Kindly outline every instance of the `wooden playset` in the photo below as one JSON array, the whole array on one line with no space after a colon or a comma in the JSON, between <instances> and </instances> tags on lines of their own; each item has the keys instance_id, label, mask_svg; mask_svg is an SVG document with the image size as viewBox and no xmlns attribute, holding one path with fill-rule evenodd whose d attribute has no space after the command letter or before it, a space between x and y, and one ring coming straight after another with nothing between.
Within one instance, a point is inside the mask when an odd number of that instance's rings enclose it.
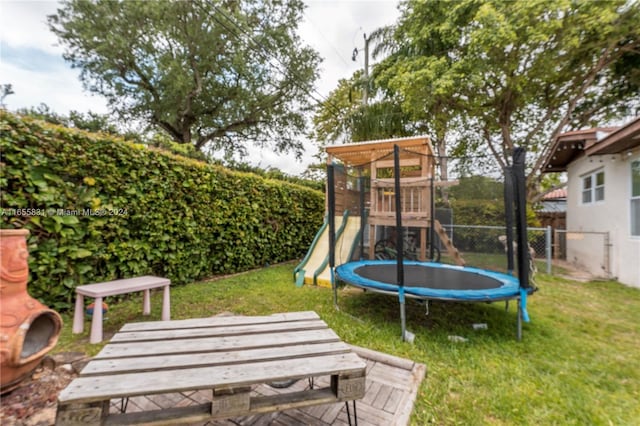
<instances>
[{"instance_id":1,"label":"wooden playset","mask_svg":"<svg viewBox=\"0 0 640 426\"><path fill-rule=\"evenodd\" d=\"M337 160L347 168L354 169L356 173L370 180L370 189L365 196L365 206L369 228L369 258L374 260L373 246L378 239L375 233L385 226L395 226L395 193L393 172L394 164L393 150L396 144L399 148L399 152L402 219L403 226L419 229L419 249L418 258L424 261L427 257L428 231L432 226L449 254L457 264L464 265L464 261L449 239L440 222L432 218L433 210L432 189L449 183L435 181L435 161L434 152L428 137L422 136L337 145L326 147L329 165ZM337 216L342 214L347 206L357 204L353 197L359 197L359 189L338 178L335 184L336 190L335 202Z\"/></svg>"}]
</instances>

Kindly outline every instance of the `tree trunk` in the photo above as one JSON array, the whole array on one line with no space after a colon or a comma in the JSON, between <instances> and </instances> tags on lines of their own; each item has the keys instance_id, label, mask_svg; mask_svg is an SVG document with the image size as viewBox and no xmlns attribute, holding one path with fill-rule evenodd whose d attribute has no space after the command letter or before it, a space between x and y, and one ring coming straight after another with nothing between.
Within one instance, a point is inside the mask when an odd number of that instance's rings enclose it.
<instances>
[{"instance_id":1,"label":"tree trunk","mask_svg":"<svg viewBox=\"0 0 640 426\"><path fill-rule=\"evenodd\" d=\"M446 150L445 138L443 134L443 137L436 141L436 147L437 153L439 160L440 181L448 181L448 160ZM448 187L443 186L440 188L441 192L441 197L445 205L449 206L448 191Z\"/></svg>"}]
</instances>

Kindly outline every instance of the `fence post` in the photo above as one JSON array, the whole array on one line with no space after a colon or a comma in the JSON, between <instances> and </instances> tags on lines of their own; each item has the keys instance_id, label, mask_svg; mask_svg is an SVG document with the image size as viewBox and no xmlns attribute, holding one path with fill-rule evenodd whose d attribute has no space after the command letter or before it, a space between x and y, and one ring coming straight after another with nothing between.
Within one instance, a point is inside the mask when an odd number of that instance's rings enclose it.
<instances>
[{"instance_id":1,"label":"fence post","mask_svg":"<svg viewBox=\"0 0 640 426\"><path fill-rule=\"evenodd\" d=\"M547 226L546 229L545 236L546 262L546 273L551 275L552 269L551 259L552 255L552 230L551 226Z\"/></svg>"}]
</instances>

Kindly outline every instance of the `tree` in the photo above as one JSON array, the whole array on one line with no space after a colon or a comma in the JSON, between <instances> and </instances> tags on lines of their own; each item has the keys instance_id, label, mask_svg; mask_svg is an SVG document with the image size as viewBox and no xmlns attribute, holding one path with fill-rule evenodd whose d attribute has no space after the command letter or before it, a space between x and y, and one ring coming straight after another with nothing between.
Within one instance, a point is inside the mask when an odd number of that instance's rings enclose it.
<instances>
[{"instance_id":1,"label":"tree","mask_svg":"<svg viewBox=\"0 0 640 426\"><path fill-rule=\"evenodd\" d=\"M3 84L1 85L0 86L0 108L4 108L5 107L4 100L6 97L10 95L15 93L13 90L12 84Z\"/></svg>"},{"instance_id":2,"label":"tree","mask_svg":"<svg viewBox=\"0 0 640 426\"><path fill-rule=\"evenodd\" d=\"M376 84L387 97L399 98L402 109L413 122L417 132L421 134L428 134L434 147L437 158L437 171L442 181L448 181L448 147L451 136L451 129L454 123L460 125L460 118L455 109L455 99L448 94L441 91L432 91L430 95L430 102L426 104L416 97L412 98L403 96L397 88L396 76L403 63L418 56L427 56L435 52L441 52L453 47L450 41L432 33L428 43L420 45L407 43L406 39L412 32L419 31L424 25L423 19L434 19L443 20L445 9L440 10L428 10L429 16L416 16L415 19L402 21L401 23L381 28L375 31L373 35L380 42L373 51L374 57L388 55L374 68L373 73ZM448 187L440 188L442 198L446 203L448 199ZM451 62L449 58L445 58L441 66L448 66Z\"/></svg>"},{"instance_id":3,"label":"tree","mask_svg":"<svg viewBox=\"0 0 640 426\"><path fill-rule=\"evenodd\" d=\"M369 83L369 104L362 105L363 85L368 83L362 77L362 71L357 71L348 79L340 79L337 86L329 95L324 103L319 106L313 118L314 130L313 137L322 146L340 141L353 142L409 136L414 132L407 115L403 112L400 104L392 98L376 98L376 87Z\"/></svg>"},{"instance_id":4,"label":"tree","mask_svg":"<svg viewBox=\"0 0 640 426\"><path fill-rule=\"evenodd\" d=\"M337 86L329 95L325 101L316 110L312 120L314 128L312 136L320 145L321 147L343 141L352 142L352 115L357 109L361 103L362 93L356 86L355 81L360 78L361 72L357 72L349 79L340 79Z\"/></svg>"},{"instance_id":5,"label":"tree","mask_svg":"<svg viewBox=\"0 0 640 426\"><path fill-rule=\"evenodd\" d=\"M402 15L396 27L396 38L401 54L389 59L384 74L388 87L401 95L404 108L416 117L432 114L436 117L459 116L467 126L456 150L467 154L488 152L502 168L508 164L512 149L517 145L528 149L530 159L528 181L530 195L535 195L541 166L559 133L596 121L601 123L625 114L631 105L638 102L638 72L632 67L640 57L640 2L620 0L603 2L552 0L518 2L503 0L484 1L460 0L454 3L431 0L425 1L409 0L402 4Z\"/></svg>"},{"instance_id":6,"label":"tree","mask_svg":"<svg viewBox=\"0 0 640 426\"><path fill-rule=\"evenodd\" d=\"M68 126L68 117L66 117L53 111L46 103L40 103L37 107L21 108L16 111L19 115L27 116L50 123L54 124Z\"/></svg>"},{"instance_id":7,"label":"tree","mask_svg":"<svg viewBox=\"0 0 640 426\"><path fill-rule=\"evenodd\" d=\"M116 135L120 134L117 127L111 120L109 116L105 114L101 114L90 111L84 113L73 110L70 111L68 116L54 112L46 103L40 103L37 107L21 108L16 111L20 115L28 116L54 124L85 130L91 132L101 132Z\"/></svg>"},{"instance_id":8,"label":"tree","mask_svg":"<svg viewBox=\"0 0 640 426\"><path fill-rule=\"evenodd\" d=\"M303 3L299 0L253 2L248 0L192 1L98 1L66 0L55 14L48 17L50 27L65 47L64 58L81 70L81 79L86 89L106 97L112 110L126 120L143 120L164 131L177 143L192 143L198 149L245 153L248 141L262 146L270 144L278 151L293 151L300 155L302 148L299 138L306 125L304 114L309 108L309 94L317 77L318 54L303 44L295 31L302 16Z\"/></svg>"},{"instance_id":9,"label":"tree","mask_svg":"<svg viewBox=\"0 0 640 426\"><path fill-rule=\"evenodd\" d=\"M484 176L470 176L468 177L461 177L459 180L459 184L451 187L449 193L449 194L453 199L462 200L490 200L499 203L503 201L504 193L503 182Z\"/></svg>"}]
</instances>

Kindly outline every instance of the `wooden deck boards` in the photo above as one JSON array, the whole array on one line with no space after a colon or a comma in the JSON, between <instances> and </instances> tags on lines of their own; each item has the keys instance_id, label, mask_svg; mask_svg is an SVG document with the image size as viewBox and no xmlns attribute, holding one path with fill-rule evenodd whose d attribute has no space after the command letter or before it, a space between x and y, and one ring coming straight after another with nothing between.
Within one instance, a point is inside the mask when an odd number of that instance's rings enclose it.
<instances>
[{"instance_id":1,"label":"wooden deck boards","mask_svg":"<svg viewBox=\"0 0 640 426\"><path fill-rule=\"evenodd\" d=\"M78 379L62 393L59 401L68 404L76 401L90 404L85 408L72 409L71 414L95 416L97 404L107 405L109 413L105 424L135 423L150 421L161 424L179 419L190 419L188 424L213 426L308 425L348 425L347 411L343 401L348 400L353 385L365 396L356 403L359 425L404 425L408 423L418 389L426 371L425 366L414 362L346 344L312 312L275 314L269 317L225 317L133 324L126 325L107 346L87 365ZM303 378L287 388L274 388L267 383L291 378ZM223 386L214 391L210 384L224 385L229 378L232 394ZM287 353L286 368L281 367L283 353ZM212 420L208 414L211 410L219 419ZM105 395L112 400L103 403ZM227 403L237 408L227 409Z\"/></svg>"},{"instance_id":2,"label":"wooden deck boards","mask_svg":"<svg viewBox=\"0 0 640 426\"><path fill-rule=\"evenodd\" d=\"M358 425L365 426L407 425L411 413L418 388L426 373L425 365L413 363L409 360L393 357L363 348L352 347L367 364L367 391L363 400L357 402ZM276 412L211 421L206 423L200 422L193 423L193 426L288 426L292 425L345 426L348 422L344 403L334 403ZM309 385L306 380L302 380L285 389L276 389L269 386L259 386L252 391L264 395L270 395L301 390ZM179 394L180 400L176 405L181 406L188 404L196 405L207 400L207 395L201 395L203 391L196 391L191 393ZM135 402L139 405L141 400L147 399L147 407L152 406L167 408L171 406L171 400L165 397L161 398L136 397ZM328 378L323 377L316 379L315 384L319 386L327 386ZM127 411L137 410L132 397ZM117 412L119 405L112 400L111 412ZM375 369L375 375L370 374Z\"/></svg>"},{"instance_id":3,"label":"wooden deck boards","mask_svg":"<svg viewBox=\"0 0 640 426\"><path fill-rule=\"evenodd\" d=\"M144 323L126 327L114 336L109 343L59 395L56 422L64 426L123 424L163 425L231 418L237 416L258 416L264 413L302 408L309 406L358 400L364 396L366 380L366 363L347 345L313 312L299 312L263 317L223 317L167 322L159 327L156 323ZM299 385L288 392L256 393L251 390L272 383L293 380L311 381L323 377L330 377L325 386L308 387ZM115 406L116 412L111 412L113 399L127 400L135 397L147 397L159 409L145 410L146 401L136 400L137 412ZM190 401L186 395L199 390L208 391L207 402Z\"/></svg>"}]
</instances>

